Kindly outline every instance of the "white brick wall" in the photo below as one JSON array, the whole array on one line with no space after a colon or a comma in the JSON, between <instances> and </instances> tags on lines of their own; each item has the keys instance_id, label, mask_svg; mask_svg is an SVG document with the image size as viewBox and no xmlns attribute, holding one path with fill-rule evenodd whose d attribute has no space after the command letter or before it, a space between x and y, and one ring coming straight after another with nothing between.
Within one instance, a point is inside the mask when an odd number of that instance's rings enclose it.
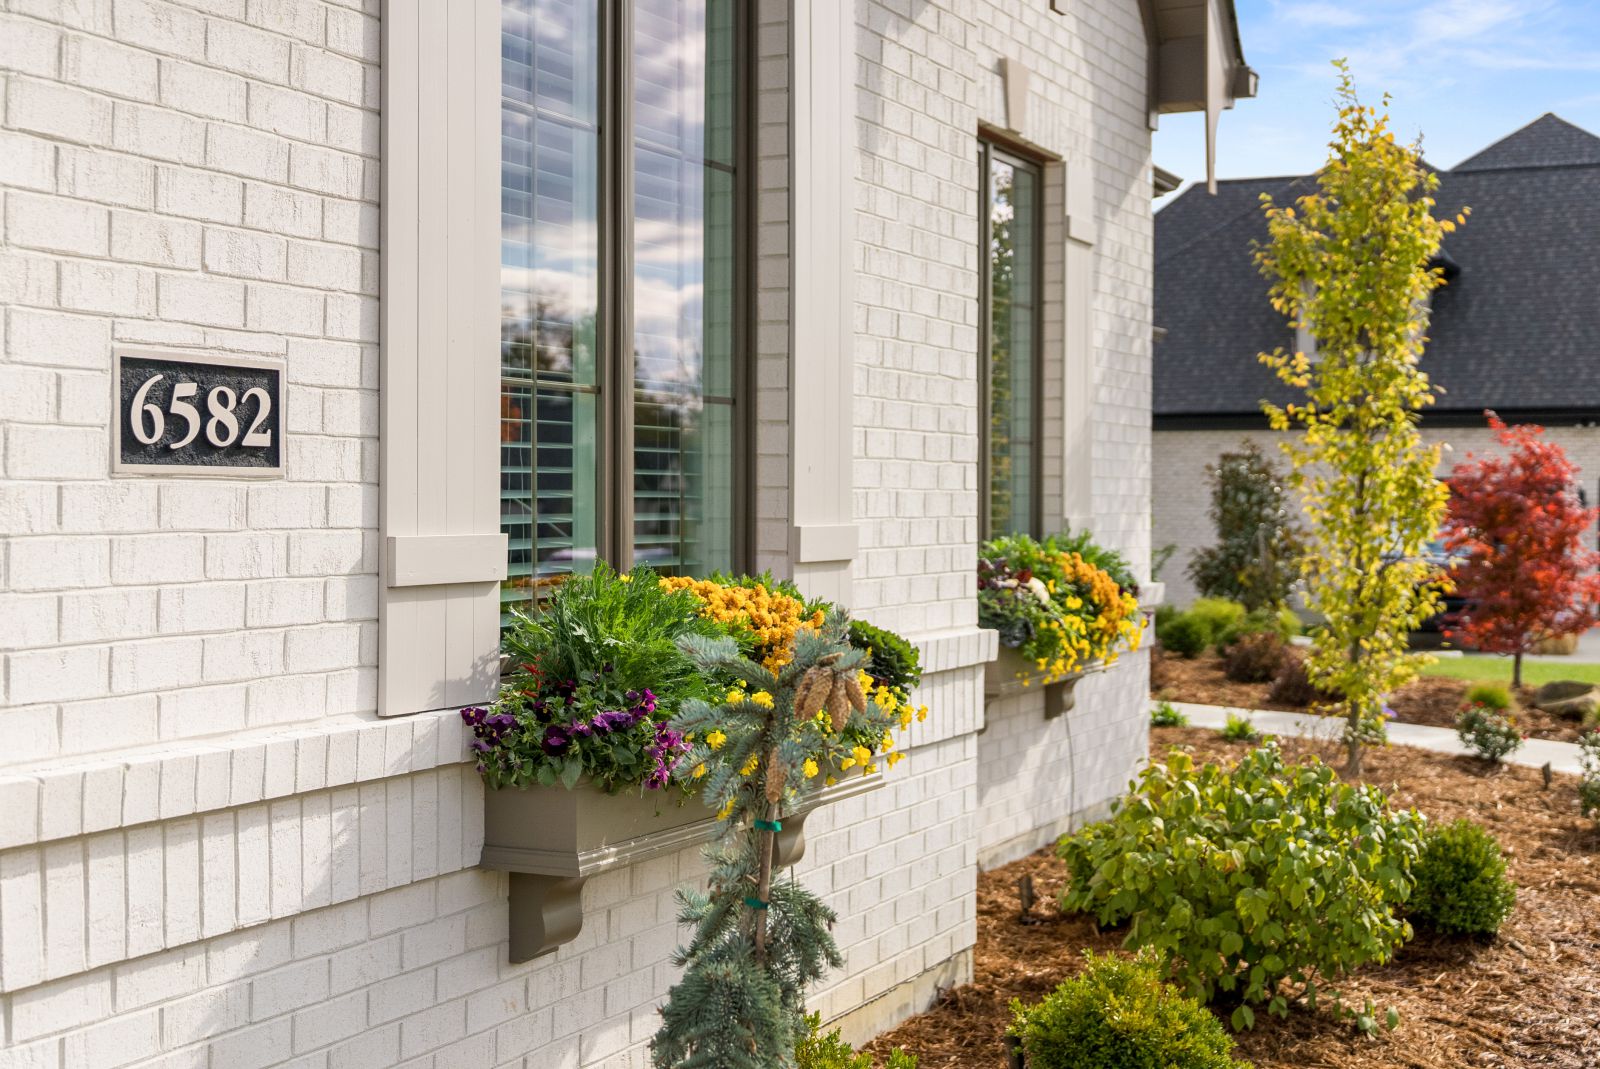
<instances>
[{"instance_id":1,"label":"white brick wall","mask_svg":"<svg viewBox=\"0 0 1600 1069\"><path fill-rule=\"evenodd\" d=\"M376 302L376 8L301 0L192 6L158 0L104 0L82 4L17 2L0 12L0 68L4 74L0 357L0 415L7 542L0 589L27 622L5 644L0 735L32 725L29 745L0 748L0 765L231 731L250 682L268 675L296 704L251 710L250 724L315 719L325 714L337 679L343 712L371 707L375 608ZM266 484L108 479L109 359L113 342L281 355L287 363L293 431L285 481ZM155 717L150 703L181 704L183 689L222 682L203 696L221 715ZM142 702L97 703L105 694L142 696Z\"/></svg>"},{"instance_id":2,"label":"white brick wall","mask_svg":"<svg viewBox=\"0 0 1600 1069\"><path fill-rule=\"evenodd\" d=\"M375 720L377 513L377 0L2 0L0 22L0 618L0 767L0 1066L251 1067L486 1066L643 1068L679 938L671 889L703 872L694 850L605 875L586 886L584 934L545 959L506 963L506 877L477 868L483 798L452 716ZM1149 143L1143 123L1143 35L1133 0L1099 0L1068 15L971 0L902 5L857 0L856 222L855 609L923 640L929 719L884 788L815 813L798 875L836 907L847 967L821 984L812 1003L858 1041L928 1004L934 986L970 977L976 868L1038 845L1118 791L1144 750L1144 656L1081 684L1077 710L1047 724L1033 695L983 708L980 676L994 636L975 630L977 384L976 129L1002 120L997 58L1022 58L1036 74L1027 138L1049 154L1088 157L1095 183L1093 455L1046 454L1046 507L1060 514L1065 470L1092 470L1097 533L1142 563L1148 548ZM108 478L109 358L113 343L280 355L288 365L288 478L275 483ZM789 318L787 0L762 0L758 35L755 535L759 567L788 567ZM1046 435L1063 435L1062 306L1046 314ZM1061 226L1051 219L1046 279L1062 287ZM1046 207L1060 217L1063 167L1051 166Z\"/></svg>"}]
</instances>

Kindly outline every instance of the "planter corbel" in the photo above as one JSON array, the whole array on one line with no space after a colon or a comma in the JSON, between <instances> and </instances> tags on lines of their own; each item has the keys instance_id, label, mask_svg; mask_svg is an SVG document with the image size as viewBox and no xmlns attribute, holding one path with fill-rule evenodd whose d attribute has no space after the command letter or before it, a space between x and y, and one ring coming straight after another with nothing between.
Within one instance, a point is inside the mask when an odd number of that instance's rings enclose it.
<instances>
[{"instance_id":1,"label":"planter corbel","mask_svg":"<svg viewBox=\"0 0 1600 1069\"><path fill-rule=\"evenodd\" d=\"M609 795L582 782L571 791L557 786L485 791L485 834L481 865L510 873L509 961L519 963L547 954L577 937L583 927L582 889L594 876L712 840L720 825L699 801L673 792ZM803 857L805 819L820 806L881 788L883 777L856 775L812 794L799 812L783 818L777 841L777 866L790 866Z\"/></svg>"},{"instance_id":2,"label":"planter corbel","mask_svg":"<svg viewBox=\"0 0 1600 1069\"><path fill-rule=\"evenodd\" d=\"M1108 666L1104 661L1089 662L1078 670L1047 682L1049 677L1011 647L1001 646L997 659L988 663L985 670L985 696L992 699L1030 692L1043 692L1045 720L1057 718L1075 707L1075 686L1085 675L1106 670Z\"/></svg>"}]
</instances>

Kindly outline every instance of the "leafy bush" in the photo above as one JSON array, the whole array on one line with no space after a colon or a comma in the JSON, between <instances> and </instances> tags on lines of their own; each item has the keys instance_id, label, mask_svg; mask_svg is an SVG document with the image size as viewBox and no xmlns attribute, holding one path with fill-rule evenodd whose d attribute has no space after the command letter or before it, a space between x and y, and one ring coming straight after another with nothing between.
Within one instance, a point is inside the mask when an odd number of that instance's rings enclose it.
<instances>
[{"instance_id":1,"label":"leafy bush","mask_svg":"<svg viewBox=\"0 0 1600 1069\"><path fill-rule=\"evenodd\" d=\"M880 628L865 621L856 619L849 623L849 642L855 648L870 651L868 671L877 685L907 693L914 689L921 679L920 657L916 647L897 633Z\"/></svg>"},{"instance_id":2,"label":"leafy bush","mask_svg":"<svg viewBox=\"0 0 1600 1069\"><path fill-rule=\"evenodd\" d=\"M1090 912L1105 927L1128 923L1127 947L1151 947L1166 956L1173 978L1207 1003L1223 995L1240 1004L1231 1018L1236 1028L1254 1023L1252 1004L1266 1003L1270 1012L1284 1016L1299 984L1314 998L1320 985L1357 966L1387 961L1413 933L1396 909L1411 895L1411 867L1421 846L1423 819L1413 811L1394 811L1380 789L1346 783L1314 757L1287 764L1275 743L1248 752L1232 770L1211 763L1199 768L1180 750L1146 767L1109 819L1062 839L1057 849L1072 876L1061 903L1067 912Z\"/></svg>"},{"instance_id":3,"label":"leafy bush","mask_svg":"<svg viewBox=\"0 0 1600 1069\"><path fill-rule=\"evenodd\" d=\"M1082 529L1076 532L1065 531L1045 539L1045 545L1057 552L1068 554L1077 553L1085 562L1108 573L1119 586L1137 596L1138 586L1130 564L1122 553L1097 543L1088 529Z\"/></svg>"},{"instance_id":4,"label":"leafy bush","mask_svg":"<svg viewBox=\"0 0 1600 1069\"><path fill-rule=\"evenodd\" d=\"M1226 718L1224 726L1219 733L1224 740L1235 742L1256 742L1261 738L1261 734L1248 717L1233 713L1229 713Z\"/></svg>"},{"instance_id":5,"label":"leafy bush","mask_svg":"<svg viewBox=\"0 0 1600 1069\"><path fill-rule=\"evenodd\" d=\"M1154 624L1158 629L1180 615L1178 608L1173 603L1164 603L1156 607L1154 615Z\"/></svg>"},{"instance_id":6,"label":"leafy bush","mask_svg":"<svg viewBox=\"0 0 1600 1069\"><path fill-rule=\"evenodd\" d=\"M1272 702L1303 707L1308 707L1318 704L1331 704L1337 701L1337 695L1316 687L1308 676L1305 654L1290 648L1285 654L1282 664L1268 695Z\"/></svg>"},{"instance_id":7,"label":"leafy bush","mask_svg":"<svg viewBox=\"0 0 1600 1069\"><path fill-rule=\"evenodd\" d=\"M1208 630L1204 623L1190 614L1185 613L1172 618L1164 625L1157 624L1157 640L1163 648L1186 659L1195 659L1208 645Z\"/></svg>"},{"instance_id":8,"label":"leafy bush","mask_svg":"<svg viewBox=\"0 0 1600 1069\"><path fill-rule=\"evenodd\" d=\"M1187 717L1173 706L1171 702L1163 700L1156 705L1151 714L1151 724L1155 727L1182 727L1187 726L1189 722Z\"/></svg>"},{"instance_id":9,"label":"leafy bush","mask_svg":"<svg viewBox=\"0 0 1600 1069\"><path fill-rule=\"evenodd\" d=\"M1221 454L1216 465L1206 468L1212 482L1212 502L1209 513L1217 534L1217 544L1197 551L1187 571L1203 594L1234 598L1253 608L1281 605L1288 597L1296 577L1303 540L1293 520L1298 508L1280 471L1262 453L1259 446L1246 439L1237 451Z\"/></svg>"},{"instance_id":10,"label":"leafy bush","mask_svg":"<svg viewBox=\"0 0 1600 1069\"><path fill-rule=\"evenodd\" d=\"M1502 684L1490 682L1474 684L1466 693L1465 700L1468 705L1481 705L1497 712L1506 712L1512 708L1512 697L1508 688Z\"/></svg>"},{"instance_id":11,"label":"leafy bush","mask_svg":"<svg viewBox=\"0 0 1600 1069\"><path fill-rule=\"evenodd\" d=\"M1223 655L1239 639L1249 635L1263 634L1276 635L1285 643L1300 631L1298 618L1287 608L1277 611L1253 610L1236 622L1224 626L1221 631L1214 635L1212 643L1218 653Z\"/></svg>"},{"instance_id":12,"label":"leafy bush","mask_svg":"<svg viewBox=\"0 0 1600 1069\"><path fill-rule=\"evenodd\" d=\"M1274 631L1244 635L1227 648L1224 658L1224 676L1233 682L1258 683L1272 681L1281 669L1286 653L1286 646L1281 636Z\"/></svg>"},{"instance_id":13,"label":"leafy bush","mask_svg":"<svg viewBox=\"0 0 1600 1069\"><path fill-rule=\"evenodd\" d=\"M1429 830L1412 871L1416 884L1407 910L1412 917L1435 931L1452 935L1494 935L1512 911L1516 901L1515 885L1505 876L1506 866L1497 840L1479 825L1463 818L1441 828Z\"/></svg>"},{"instance_id":14,"label":"leafy bush","mask_svg":"<svg viewBox=\"0 0 1600 1069\"><path fill-rule=\"evenodd\" d=\"M1196 600L1186 614L1197 620L1205 629L1207 644L1212 644L1230 628L1243 623L1248 615L1248 610L1239 602L1217 597L1203 597Z\"/></svg>"},{"instance_id":15,"label":"leafy bush","mask_svg":"<svg viewBox=\"0 0 1600 1069\"><path fill-rule=\"evenodd\" d=\"M1132 960L1109 954L1102 956L1086 953L1086 969L1031 1007L1013 999L1010 1033L1020 1038L1030 1069L1233 1069L1242 1065L1230 1057L1234 1044L1219 1020L1200 1004L1162 981L1160 957L1147 952Z\"/></svg>"},{"instance_id":16,"label":"leafy bush","mask_svg":"<svg viewBox=\"0 0 1600 1069\"><path fill-rule=\"evenodd\" d=\"M1481 758L1497 763L1522 746L1525 740L1511 716L1481 703L1472 703L1463 707L1457 715L1456 728L1459 739Z\"/></svg>"},{"instance_id":17,"label":"leafy bush","mask_svg":"<svg viewBox=\"0 0 1600 1069\"><path fill-rule=\"evenodd\" d=\"M1585 816L1595 816L1600 820L1600 731L1593 731L1585 733L1579 740L1581 771L1578 791L1579 795L1580 812Z\"/></svg>"},{"instance_id":18,"label":"leafy bush","mask_svg":"<svg viewBox=\"0 0 1600 1069\"><path fill-rule=\"evenodd\" d=\"M841 1031L836 1029L824 1035L820 1033L821 1023L820 1013L806 1016L807 1034L800 1039L795 1052L795 1069L874 1069L873 1060L869 1054L855 1052L841 1037ZM917 1069L918 1058L897 1047L891 1053L885 1069Z\"/></svg>"}]
</instances>

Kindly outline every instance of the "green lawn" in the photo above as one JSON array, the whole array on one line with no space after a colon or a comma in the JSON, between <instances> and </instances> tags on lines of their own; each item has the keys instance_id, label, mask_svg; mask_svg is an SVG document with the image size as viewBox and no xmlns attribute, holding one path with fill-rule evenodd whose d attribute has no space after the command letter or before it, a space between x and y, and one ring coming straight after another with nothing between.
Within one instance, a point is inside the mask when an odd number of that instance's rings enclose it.
<instances>
[{"instance_id":1,"label":"green lawn","mask_svg":"<svg viewBox=\"0 0 1600 1069\"><path fill-rule=\"evenodd\" d=\"M1510 684L1512 664L1511 657L1483 655L1468 655L1460 657L1444 657L1422 671L1425 675L1449 677L1472 681L1496 681ZM1567 680L1600 683L1600 664L1564 660L1558 661L1524 660L1523 675L1525 685L1537 685L1556 680Z\"/></svg>"}]
</instances>

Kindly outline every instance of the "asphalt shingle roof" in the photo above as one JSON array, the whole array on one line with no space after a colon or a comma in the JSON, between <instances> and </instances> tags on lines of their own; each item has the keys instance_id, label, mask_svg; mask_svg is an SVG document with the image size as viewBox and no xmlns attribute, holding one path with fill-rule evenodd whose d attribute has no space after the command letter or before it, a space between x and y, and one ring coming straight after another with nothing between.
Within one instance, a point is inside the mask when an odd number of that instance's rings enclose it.
<instances>
[{"instance_id":1,"label":"asphalt shingle roof","mask_svg":"<svg viewBox=\"0 0 1600 1069\"><path fill-rule=\"evenodd\" d=\"M1447 238L1442 250L1458 271L1435 295L1429 342L1421 364L1443 391L1432 411L1447 413L1592 410L1600 419L1600 139L1549 114L1441 175L1436 215L1453 216L1464 204L1473 210L1466 225ZM1294 345L1293 332L1267 302L1267 284L1252 260L1252 242L1267 239L1259 199L1264 191L1281 205L1314 188L1314 176L1221 181L1215 198L1193 186L1155 216L1155 325L1167 332L1154 348L1154 410L1157 417L1251 416L1264 398L1283 402L1293 396L1257 359L1257 353Z\"/></svg>"}]
</instances>

